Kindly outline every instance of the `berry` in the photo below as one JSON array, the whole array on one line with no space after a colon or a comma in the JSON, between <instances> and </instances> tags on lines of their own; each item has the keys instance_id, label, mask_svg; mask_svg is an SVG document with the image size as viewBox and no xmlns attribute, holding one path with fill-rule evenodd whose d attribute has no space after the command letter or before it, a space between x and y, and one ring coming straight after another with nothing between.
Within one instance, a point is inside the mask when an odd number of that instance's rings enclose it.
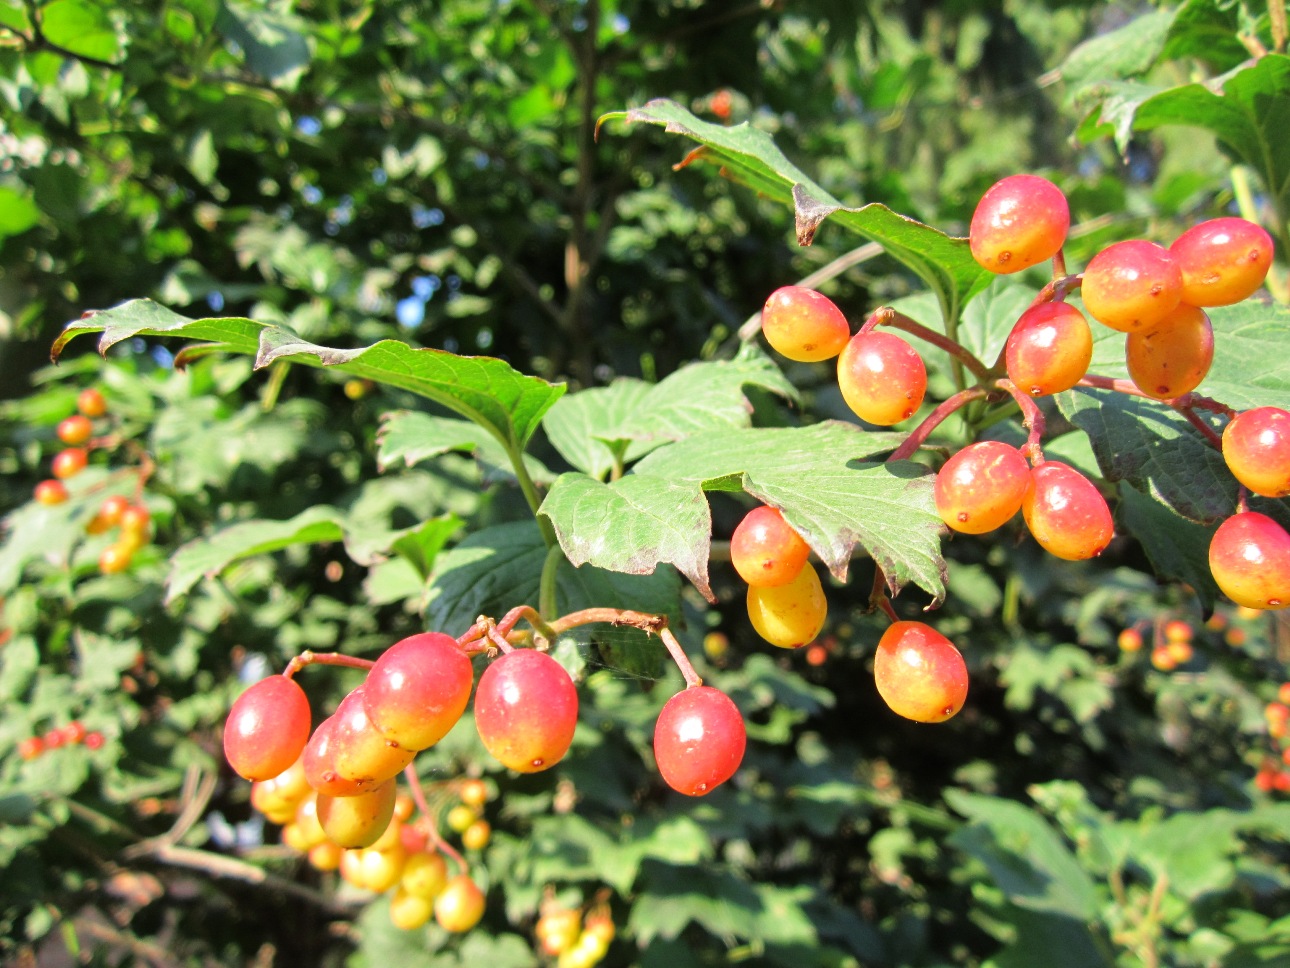
<instances>
[{"instance_id":1,"label":"berry","mask_svg":"<svg viewBox=\"0 0 1290 968\"><path fill-rule=\"evenodd\" d=\"M556 909L543 914L539 919L535 927L535 932L544 953L553 956L558 956L574 947L582 931L582 919L578 910Z\"/></svg>"},{"instance_id":2,"label":"berry","mask_svg":"<svg viewBox=\"0 0 1290 968\"><path fill-rule=\"evenodd\" d=\"M86 526L87 532L91 534L101 534L120 524L123 512L130 504L124 496L114 495L105 499L95 516Z\"/></svg>"},{"instance_id":3,"label":"berry","mask_svg":"<svg viewBox=\"0 0 1290 968\"><path fill-rule=\"evenodd\" d=\"M122 531L139 539L141 543L147 540L151 517L148 509L144 505L132 504L121 509L120 524Z\"/></svg>"},{"instance_id":4,"label":"berry","mask_svg":"<svg viewBox=\"0 0 1290 968\"><path fill-rule=\"evenodd\" d=\"M1091 361L1093 348L1092 333L1085 317L1078 309L1064 302L1050 302L1031 307L1020 316L1009 335L1005 348L1005 365L1009 379L1022 391L1032 396L1045 396L1071 389L1084 377Z\"/></svg>"},{"instance_id":5,"label":"berry","mask_svg":"<svg viewBox=\"0 0 1290 968\"><path fill-rule=\"evenodd\" d=\"M503 764L521 773L537 772L555 765L565 754L573 739L578 715L577 691L567 671L550 655L530 649L516 649L493 661L480 677L475 699L475 719L480 738L490 753Z\"/></svg>"},{"instance_id":6,"label":"berry","mask_svg":"<svg viewBox=\"0 0 1290 968\"><path fill-rule=\"evenodd\" d=\"M477 809L483 807L489 798L489 791L487 783L482 779L470 778L462 781L458 789L458 795L463 804Z\"/></svg>"},{"instance_id":7,"label":"berry","mask_svg":"<svg viewBox=\"0 0 1290 968\"><path fill-rule=\"evenodd\" d=\"M76 406L78 411L87 418L99 418L108 412L106 402L101 392L94 388L86 388L78 394Z\"/></svg>"},{"instance_id":8,"label":"berry","mask_svg":"<svg viewBox=\"0 0 1290 968\"><path fill-rule=\"evenodd\" d=\"M1106 548L1114 534L1114 523L1107 503L1095 486L1084 476L1070 466L1057 462L1047 461L1031 469L1031 486L1022 502L1022 512L1028 528L1039 544L1046 550L1057 557L1069 560L1081 560L1097 556Z\"/></svg>"},{"instance_id":9,"label":"berry","mask_svg":"<svg viewBox=\"0 0 1290 968\"><path fill-rule=\"evenodd\" d=\"M730 546L731 561L739 575L751 586L780 586L790 582L797 577L809 556L809 546L785 520L778 509L766 505L752 510L743 518L732 534Z\"/></svg>"},{"instance_id":10,"label":"berry","mask_svg":"<svg viewBox=\"0 0 1290 968\"><path fill-rule=\"evenodd\" d=\"M84 745L87 749L96 750L102 747L105 741L105 736L100 732L96 731L92 731L87 733L84 739Z\"/></svg>"},{"instance_id":11,"label":"berry","mask_svg":"<svg viewBox=\"0 0 1290 968\"><path fill-rule=\"evenodd\" d=\"M76 476L87 466L88 454L85 449L77 447L70 447L56 454L52 462L51 469L54 477L63 480Z\"/></svg>"},{"instance_id":12,"label":"berry","mask_svg":"<svg viewBox=\"0 0 1290 968\"><path fill-rule=\"evenodd\" d=\"M226 758L236 772L249 780L268 780L286 771L299 757L309 737L310 711L307 696L294 680L280 674L264 678L247 689L233 704L225 725L223 741Z\"/></svg>"},{"instance_id":13,"label":"berry","mask_svg":"<svg viewBox=\"0 0 1290 968\"><path fill-rule=\"evenodd\" d=\"M61 730L57 729L51 729L45 733L42 738L45 748L50 750L62 747L65 743L65 738Z\"/></svg>"},{"instance_id":14,"label":"berry","mask_svg":"<svg viewBox=\"0 0 1290 968\"><path fill-rule=\"evenodd\" d=\"M1220 589L1238 605L1259 609L1279 609L1290 606L1290 535L1273 519L1257 512L1237 513L1224 521L1215 532L1209 547L1209 563L1211 572Z\"/></svg>"},{"instance_id":15,"label":"berry","mask_svg":"<svg viewBox=\"0 0 1290 968\"><path fill-rule=\"evenodd\" d=\"M392 850L384 851L367 848L357 851L358 856L359 876L364 886L373 892L381 893L394 887L399 883L407 855L400 846Z\"/></svg>"},{"instance_id":16,"label":"berry","mask_svg":"<svg viewBox=\"0 0 1290 968\"><path fill-rule=\"evenodd\" d=\"M1129 653L1133 653L1139 651L1143 646L1143 639L1141 634L1136 628L1128 628L1121 631L1117 639L1117 644L1121 651Z\"/></svg>"},{"instance_id":17,"label":"berry","mask_svg":"<svg viewBox=\"0 0 1290 968\"><path fill-rule=\"evenodd\" d=\"M483 849L488 843L491 838L491 825L485 820L479 819L469 826L461 833L462 845L468 850L477 851Z\"/></svg>"},{"instance_id":18,"label":"berry","mask_svg":"<svg viewBox=\"0 0 1290 968\"><path fill-rule=\"evenodd\" d=\"M473 669L470 659L451 636L435 632L427 632L403 639L386 650L369 672L363 687L365 709L376 729L388 740L408 750L420 751L434 745L457 723L468 704L473 680Z\"/></svg>"},{"instance_id":19,"label":"berry","mask_svg":"<svg viewBox=\"0 0 1290 968\"><path fill-rule=\"evenodd\" d=\"M427 924L433 914L433 903L431 899L413 894L400 887L396 889L390 901L389 914L392 923L401 930L415 930Z\"/></svg>"},{"instance_id":20,"label":"berry","mask_svg":"<svg viewBox=\"0 0 1290 968\"><path fill-rule=\"evenodd\" d=\"M870 331L855 334L841 352L838 362L838 384L844 399L850 409L864 421L880 426L890 426L912 416L920 406L925 393L927 380L925 365L916 350L904 340L890 333Z\"/></svg>"},{"instance_id":21,"label":"berry","mask_svg":"<svg viewBox=\"0 0 1290 968\"><path fill-rule=\"evenodd\" d=\"M400 883L402 888L409 893L428 899L433 899L444 889L449 879L447 864L441 854L420 852L409 855L403 869Z\"/></svg>"},{"instance_id":22,"label":"berry","mask_svg":"<svg viewBox=\"0 0 1290 968\"><path fill-rule=\"evenodd\" d=\"M93 430L91 422L86 416L78 414L66 418L57 425L56 434L60 441L70 446L79 446L88 442L92 435Z\"/></svg>"},{"instance_id":23,"label":"berry","mask_svg":"<svg viewBox=\"0 0 1290 968\"><path fill-rule=\"evenodd\" d=\"M444 930L454 933L459 933L467 931L474 927L483 916L485 901L483 893L467 874L460 874L451 879L435 899L434 908L435 919Z\"/></svg>"},{"instance_id":24,"label":"berry","mask_svg":"<svg viewBox=\"0 0 1290 968\"><path fill-rule=\"evenodd\" d=\"M729 91L724 89L715 93L710 100L710 106L713 114L724 121L730 118L732 111L732 96Z\"/></svg>"},{"instance_id":25,"label":"berry","mask_svg":"<svg viewBox=\"0 0 1290 968\"><path fill-rule=\"evenodd\" d=\"M757 633L770 644L784 648L795 648L809 643L817 636L823 627L827 612L827 600L815 569L808 562L791 582L785 585L768 587L749 586L746 602L750 620Z\"/></svg>"},{"instance_id":26,"label":"berry","mask_svg":"<svg viewBox=\"0 0 1290 968\"><path fill-rule=\"evenodd\" d=\"M1163 400L1175 398L1193 390L1201 383L1208 372L1214 356L1214 337L1210 320L1203 310L1181 302L1162 323L1152 329L1130 332L1126 338L1126 360L1130 376L1137 387L1150 397Z\"/></svg>"},{"instance_id":27,"label":"berry","mask_svg":"<svg viewBox=\"0 0 1290 968\"><path fill-rule=\"evenodd\" d=\"M816 362L831 359L840 353L850 338L850 328L845 316L829 298L814 290L797 286L788 286L775 290L767 300L762 312L762 330L769 344L781 355L798 362Z\"/></svg>"},{"instance_id":28,"label":"berry","mask_svg":"<svg viewBox=\"0 0 1290 968\"><path fill-rule=\"evenodd\" d=\"M355 796L337 797L318 795L316 802L317 818L328 839L339 846L352 849L368 847L375 843L386 830L391 821L397 791L394 780L387 780L369 791Z\"/></svg>"},{"instance_id":29,"label":"berry","mask_svg":"<svg viewBox=\"0 0 1290 968\"><path fill-rule=\"evenodd\" d=\"M445 819L446 825L456 833L461 833L473 824L478 818L478 814L470 807L463 804L458 804L450 809Z\"/></svg>"},{"instance_id":30,"label":"berry","mask_svg":"<svg viewBox=\"0 0 1290 968\"><path fill-rule=\"evenodd\" d=\"M1255 223L1236 217L1225 217L1205 221L1185 231L1170 247L1170 252L1179 266L1183 281L1183 300L1196 306L1221 306L1239 302L1257 291L1265 279L1273 258L1273 242L1268 233Z\"/></svg>"},{"instance_id":31,"label":"berry","mask_svg":"<svg viewBox=\"0 0 1290 968\"><path fill-rule=\"evenodd\" d=\"M672 789L690 796L704 796L730 778L739 767L746 747L746 729L738 708L726 694L712 687L701 686L688 688L670 698L661 711L656 724L654 739L654 751L659 770L664 780Z\"/></svg>"},{"instance_id":32,"label":"berry","mask_svg":"<svg viewBox=\"0 0 1290 968\"><path fill-rule=\"evenodd\" d=\"M53 506L63 503L68 500L68 492L61 480L53 479L48 479L37 484L34 490L33 497L36 502L46 506Z\"/></svg>"},{"instance_id":33,"label":"berry","mask_svg":"<svg viewBox=\"0 0 1290 968\"><path fill-rule=\"evenodd\" d=\"M1069 227L1070 215L1067 200L1059 188L1047 179L1033 175L1019 174L1003 178L987 190L976 207L969 227L969 242L972 255L983 268L998 274L1018 272L1052 258L1062 247Z\"/></svg>"},{"instance_id":34,"label":"berry","mask_svg":"<svg viewBox=\"0 0 1290 968\"><path fill-rule=\"evenodd\" d=\"M1151 653L1151 662L1154 667L1160 671L1167 672L1171 671L1176 668L1178 663L1173 653L1167 645L1162 643L1154 646Z\"/></svg>"},{"instance_id":35,"label":"berry","mask_svg":"<svg viewBox=\"0 0 1290 968\"><path fill-rule=\"evenodd\" d=\"M1271 406L1255 408L1238 414L1227 424L1222 437L1222 453L1229 469L1240 483L1255 493L1267 497L1281 497L1290 495L1290 412Z\"/></svg>"},{"instance_id":36,"label":"berry","mask_svg":"<svg viewBox=\"0 0 1290 968\"><path fill-rule=\"evenodd\" d=\"M331 740L332 769L343 779L360 783L366 791L396 776L414 759L416 751L404 748L383 736L368 717L365 699L366 685L361 685L349 693L341 702L331 718L335 720Z\"/></svg>"},{"instance_id":37,"label":"berry","mask_svg":"<svg viewBox=\"0 0 1290 968\"><path fill-rule=\"evenodd\" d=\"M84 741L87 735L86 727L79 721L73 721L63 728L62 733L64 741L69 745L79 745Z\"/></svg>"},{"instance_id":38,"label":"berry","mask_svg":"<svg viewBox=\"0 0 1290 968\"><path fill-rule=\"evenodd\" d=\"M1181 620L1171 620L1164 625L1163 634L1166 642L1192 641L1194 632L1189 623Z\"/></svg>"},{"instance_id":39,"label":"berry","mask_svg":"<svg viewBox=\"0 0 1290 968\"><path fill-rule=\"evenodd\" d=\"M1148 241L1131 240L1112 244L1093 257L1083 275L1081 294L1088 313L1108 327L1125 332L1149 329L1163 323L1182 299L1182 273L1167 249Z\"/></svg>"},{"instance_id":40,"label":"berry","mask_svg":"<svg viewBox=\"0 0 1290 968\"><path fill-rule=\"evenodd\" d=\"M106 575L120 573L128 569L133 559L134 547L127 542L116 542L104 549L100 554L98 564L100 572Z\"/></svg>"},{"instance_id":41,"label":"berry","mask_svg":"<svg viewBox=\"0 0 1290 968\"><path fill-rule=\"evenodd\" d=\"M321 794L336 797L353 796L372 789L372 783L342 777L336 768L336 730L338 722L334 714L322 721L309 738L302 757L305 773L310 787Z\"/></svg>"},{"instance_id":42,"label":"berry","mask_svg":"<svg viewBox=\"0 0 1290 968\"><path fill-rule=\"evenodd\" d=\"M705 635L702 643L705 654L711 661L718 662L723 661L729 650L729 637L724 633L717 631L712 631Z\"/></svg>"},{"instance_id":43,"label":"berry","mask_svg":"<svg viewBox=\"0 0 1290 968\"><path fill-rule=\"evenodd\" d=\"M936 477L934 495L937 512L948 527L963 533L980 534L995 530L1015 515L1030 485L1030 468L1020 451L1010 445L996 441L980 441L958 451L944 464Z\"/></svg>"},{"instance_id":44,"label":"berry","mask_svg":"<svg viewBox=\"0 0 1290 968\"><path fill-rule=\"evenodd\" d=\"M31 736L20 741L17 747L17 751L20 758L25 761L33 760L40 756L45 750L46 746L44 741L41 737L35 736Z\"/></svg>"},{"instance_id":45,"label":"berry","mask_svg":"<svg viewBox=\"0 0 1290 968\"><path fill-rule=\"evenodd\" d=\"M923 723L941 722L953 717L962 707L968 691L968 674L962 655L946 637L921 621L897 621L885 631L878 644L874 666L875 683L882 698L893 711L906 718Z\"/></svg>"}]
</instances>

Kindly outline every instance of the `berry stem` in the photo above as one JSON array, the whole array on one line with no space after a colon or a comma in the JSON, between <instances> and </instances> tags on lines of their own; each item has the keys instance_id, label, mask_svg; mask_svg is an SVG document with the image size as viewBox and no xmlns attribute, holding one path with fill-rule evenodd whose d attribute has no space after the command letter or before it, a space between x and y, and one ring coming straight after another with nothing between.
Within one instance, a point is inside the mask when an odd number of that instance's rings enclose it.
<instances>
[{"instance_id":1,"label":"berry stem","mask_svg":"<svg viewBox=\"0 0 1290 968\"><path fill-rule=\"evenodd\" d=\"M448 856L454 861L459 874L469 874L469 867L463 856L441 837L434 814L430 808L419 778L413 765L409 764L403 771L409 786L412 797L422 815L429 840L438 851Z\"/></svg>"},{"instance_id":2,"label":"berry stem","mask_svg":"<svg viewBox=\"0 0 1290 968\"><path fill-rule=\"evenodd\" d=\"M1023 424L1029 431L1027 442L1021 449L1023 454L1030 462L1032 466L1037 466L1044 461L1040 443L1046 428L1045 417L1032 397L1022 391L1010 380L1003 378L996 381L996 385L1010 394L1017 403L1023 414Z\"/></svg>"},{"instance_id":3,"label":"berry stem","mask_svg":"<svg viewBox=\"0 0 1290 968\"><path fill-rule=\"evenodd\" d=\"M679 642L669 628L664 627L659 630L659 635L672 658L681 672L688 688L702 686L702 679L695 671Z\"/></svg>"},{"instance_id":4,"label":"berry stem","mask_svg":"<svg viewBox=\"0 0 1290 968\"><path fill-rule=\"evenodd\" d=\"M1210 445L1221 451L1222 443L1220 435L1195 413L1196 409L1221 414L1232 415L1237 411L1215 399L1192 393L1188 393L1164 402L1185 417L1205 438ZM1128 395L1155 400L1141 391L1132 381L1104 377L1088 373L1077 385L1103 389L1108 389Z\"/></svg>"},{"instance_id":5,"label":"berry stem","mask_svg":"<svg viewBox=\"0 0 1290 968\"><path fill-rule=\"evenodd\" d=\"M918 449L937 426L956 411L973 400L987 398L991 392L979 386L960 391L938 405L909 435L891 454L886 460L891 461L909 458Z\"/></svg>"},{"instance_id":6,"label":"berry stem","mask_svg":"<svg viewBox=\"0 0 1290 968\"><path fill-rule=\"evenodd\" d=\"M1053 276L1054 282L1067 276L1066 260L1063 248L1059 248L1052 258L1053 268Z\"/></svg>"},{"instance_id":7,"label":"berry stem","mask_svg":"<svg viewBox=\"0 0 1290 968\"><path fill-rule=\"evenodd\" d=\"M333 652L329 653L316 653L307 649L290 660L282 675L288 679L292 678L301 669L307 666L317 664L339 666L369 670L375 665L375 661Z\"/></svg>"},{"instance_id":8,"label":"berry stem","mask_svg":"<svg viewBox=\"0 0 1290 968\"><path fill-rule=\"evenodd\" d=\"M904 331L942 349L965 366L980 382L987 382L991 375L990 370L977 357L956 341L921 324L888 306L876 308L866 320L859 332L866 333L879 326L887 326Z\"/></svg>"}]
</instances>

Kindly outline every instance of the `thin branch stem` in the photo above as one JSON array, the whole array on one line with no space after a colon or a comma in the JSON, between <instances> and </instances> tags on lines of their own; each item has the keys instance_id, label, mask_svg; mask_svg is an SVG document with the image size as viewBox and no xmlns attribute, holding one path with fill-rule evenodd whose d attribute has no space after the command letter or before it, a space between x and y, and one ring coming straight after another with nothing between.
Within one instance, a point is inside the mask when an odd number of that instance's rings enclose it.
<instances>
[{"instance_id":1,"label":"thin branch stem","mask_svg":"<svg viewBox=\"0 0 1290 968\"><path fill-rule=\"evenodd\" d=\"M1023 392L1010 380L1004 378L996 381L996 385L1010 394L1023 413L1023 424L1029 431L1028 439L1022 450L1023 454L1034 467L1042 464L1044 460L1040 443L1046 428L1046 423L1043 413L1030 395Z\"/></svg>"},{"instance_id":2,"label":"thin branch stem","mask_svg":"<svg viewBox=\"0 0 1290 968\"><path fill-rule=\"evenodd\" d=\"M540 616L555 616L558 611L558 599L557 595L558 585L559 566L566 559L563 551L558 542L550 545L544 561L540 577L538 611Z\"/></svg>"},{"instance_id":3,"label":"thin branch stem","mask_svg":"<svg viewBox=\"0 0 1290 968\"><path fill-rule=\"evenodd\" d=\"M935 428L947 418L968 403L974 400L988 398L991 394L987 389L977 386L960 391L938 405L909 435L886 460L891 461L906 459L916 452Z\"/></svg>"},{"instance_id":4,"label":"thin branch stem","mask_svg":"<svg viewBox=\"0 0 1290 968\"><path fill-rule=\"evenodd\" d=\"M163 864L201 871L215 877L237 880L274 889L302 899L324 910L338 915L349 916L352 911L331 898L306 886L270 873L257 866L238 859L197 849L167 844L156 844L149 852L147 856Z\"/></svg>"},{"instance_id":5,"label":"thin branch stem","mask_svg":"<svg viewBox=\"0 0 1290 968\"><path fill-rule=\"evenodd\" d=\"M969 370L981 382L987 382L992 375L989 369L973 354L958 342L917 322L909 317L889 307L884 306L875 310L861 327L860 333L868 332L877 326L887 326L902 330L943 350Z\"/></svg>"},{"instance_id":6,"label":"thin branch stem","mask_svg":"<svg viewBox=\"0 0 1290 968\"><path fill-rule=\"evenodd\" d=\"M412 764L404 768L404 774L414 801L422 814L428 838L438 851L450 857L454 862L460 874L469 875L469 866L461 854L441 837L435 817L428 804L417 772Z\"/></svg>"},{"instance_id":7,"label":"thin branch stem","mask_svg":"<svg viewBox=\"0 0 1290 968\"><path fill-rule=\"evenodd\" d=\"M687 656L676 637L669 628L664 627L659 630L659 635L672 658L680 670L688 688L698 687L703 684L702 680L695 671Z\"/></svg>"},{"instance_id":8,"label":"thin branch stem","mask_svg":"<svg viewBox=\"0 0 1290 968\"><path fill-rule=\"evenodd\" d=\"M374 661L346 655L339 653L315 653L309 649L292 658L282 674L287 678L291 678L304 667L317 664L339 666L369 670L375 665Z\"/></svg>"}]
</instances>

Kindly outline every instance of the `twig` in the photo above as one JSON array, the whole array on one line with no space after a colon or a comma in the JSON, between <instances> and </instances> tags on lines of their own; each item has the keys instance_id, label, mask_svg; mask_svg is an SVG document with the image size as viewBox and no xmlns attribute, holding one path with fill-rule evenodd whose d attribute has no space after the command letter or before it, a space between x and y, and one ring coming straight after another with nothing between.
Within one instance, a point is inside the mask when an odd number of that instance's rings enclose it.
<instances>
[{"instance_id":1,"label":"twig","mask_svg":"<svg viewBox=\"0 0 1290 968\"><path fill-rule=\"evenodd\" d=\"M906 459L915 452L938 425L963 406L973 400L988 398L992 392L982 387L978 386L960 391L937 406L909 435L892 453L886 460L891 461Z\"/></svg>"},{"instance_id":2,"label":"twig","mask_svg":"<svg viewBox=\"0 0 1290 968\"><path fill-rule=\"evenodd\" d=\"M375 661L346 655L339 653L316 653L311 650L307 650L291 659L282 675L291 679L300 669L313 664L331 665L369 670L375 665Z\"/></svg>"},{"instance_id":3,"label":"twig","mask_svg":"<svg viewBox=\"0 0 1290 968\"><path fill-rule=\"evenodd\" d=\"M422 815L428 837L430 841L438 851L452 858L460 874L469 874L469 867L463 856L441 837L435 817L429 806L414 766L410 764L403 770L413 798Z\"/></svg>"},{"instance_id":4,"label":"twig","mask_svg":"<svg viewBox=\"0 0 1290 968\"><path fill-rule=\"evenodd\" d=\"M167 865L202 871L215 877L236 880L277 890L305 900L326 911L348 918L352 913L350 908L323 894L306 886L268 872L259 867L236 858L196 849L164 844L155 844L146 856Z\"/></svg>"},{"instance_id":5,"label":"twig","mask_svg":"<svg viewBox=\"0 0 1290 968\"><path fill-rule=\"evenodd\" d=\"M982 382L988 381L992 375L989 369L973 354L958 342L917 322L911 318L889 307L880 307L874 311L862 326L860 332L867 332L878 326L887 326L904 331L934 345L948 353L952 358L960 362Z\"/></svg>"}]
</instances>

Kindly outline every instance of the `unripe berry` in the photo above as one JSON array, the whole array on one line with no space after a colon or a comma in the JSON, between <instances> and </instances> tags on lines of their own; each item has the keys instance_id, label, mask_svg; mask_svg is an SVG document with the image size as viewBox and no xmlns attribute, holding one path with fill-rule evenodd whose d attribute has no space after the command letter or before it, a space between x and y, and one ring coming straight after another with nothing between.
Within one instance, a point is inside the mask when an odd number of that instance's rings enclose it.
<instances>
[{"instance_id":1,"label":"unripe berry","mask_svg":"<svg viewBox=\"0 0 1290 968\"><path fill-rule=\"evenodd\" d=\"M827 613L827 601L819 578L813 566L808 562L791 582L785 585L768 587L749 586L746 601L750 621L758 634L770 644L783 648L795 648L811 642L822 630Z\"/></svg>"},{"instance_id":2,"label":"unripe berry","mask_svg":"<svg viewBox=\"0 0 1290 968\"><path fill-rule=\"evenodd\" d=\"M836 357L850 339L850 328L845 316L829 298L814 290L797 286L785 286L772 293L761 312L762 331L771 347L789 359L800 362L818 362Z\"/></svg>"},{"instance_id":3,"label":"unripe berry","mask_svg":"<svg viewBox=\"0 0 1290 968\"><path fill-rule=\"evenodd\" d=\"M1255 223L1236 217L1225 217L1205 221L1185 231L1170 247L1170 252L1179 266L1183 281L1183 301L1198 306L1221 306L1239 302L1257 291L1265 279L1273 258L1273 242L1268 233Z\"/></svg>"},{"instance_id":4,"label":"unripe berry","mask_svg":"<svg viewBox=\"0 0 1290 968\"><path fill-rule=\"evenodd\" d=\"M1022 391L1032 396L1045 396L1071 389L1085 376L1092 358L1093 344L1091 331L1086 319L1075 307L1063 302L1049 302L1034 306L1024 312L1013 327L1005 346L1005 364L1009 379Z\"/></svg>"},{"instance_id":5,"label":"unripe berry","mask_svg":"<svg viewBox=\"0 0 1290 968\"><path fill-rule=\"evenodd\" d=\"M1167 249L1145 240L1131 240L1112 244L1093 257L1084 272L1081 293L1087 312L1109 328L1127 332L1149 329L1163 323L1182 299L1182 273Z\"/></svg>"},{"instance_id":6,"label":"unripe berry","mask_svg":"<svg viewBox=\"0 0 1290 968\"><path fill-rule=\"evenodd\" d=\"M838 361L838 384L843 397L849 408L864 421L880 426L890 426L912 416L922 403L927 383L926 368L919 354L909 343L894 334L871 331L855 334L841 352Z\"/></svg>"},{"instance_id":7,"label":"unripe berry","mask_svg":"<svg viewBox=\"0 0 1290 968\"><path fill-rule=\"evenodd\" d=\"M435 919L444 930L454 933L461 933L469 930L475 926L483 916L485 905L484 894L467 874L460 874L450 880L434 901L434 909Z\"/></svg>"},{"instance_id":8,"label":"unripe berry","mask_svg":"<svg viewBox=\"0 0 1290 968\"><path fill-rule=\"evenodd\" d=\"M1222 453L1229 469L1239 482L1255 493L1267 497L1282 497L1290 495L1290 413L1277 407L1259 407L1238 414L1227 424L1222 437Z\"/></svg>"},{"instance_id":9,"label":"unripe berry","mask_svg":"<svg viewBox=\"0 0 1290 968\"><path fill-rule=\"evenodd\" d=\"M1070 215L1067 200L1058 187L1042 177L1026 174L1019 174L1004 178L987 190L975 209L969 228L969 242L972 255L981 266L992 272L1002 274L1017 272L1050 259L1062 248L1069 227Z\"/></svg>"},{"instance_id":10,"label":"unripe berry","mask_svg":"<svg viewBox=\"0 0 1290 968\"><path fill-rule=\"evenodd\" d=\"M894 712L906 718L925 723L937 723L949 719L961 709L968 691L968 674L962 655L947 638L924 623L913 621L897 621L888 628L878 644L874 667L875 683L883 699Z\"/></svg>"}]
</instances>

